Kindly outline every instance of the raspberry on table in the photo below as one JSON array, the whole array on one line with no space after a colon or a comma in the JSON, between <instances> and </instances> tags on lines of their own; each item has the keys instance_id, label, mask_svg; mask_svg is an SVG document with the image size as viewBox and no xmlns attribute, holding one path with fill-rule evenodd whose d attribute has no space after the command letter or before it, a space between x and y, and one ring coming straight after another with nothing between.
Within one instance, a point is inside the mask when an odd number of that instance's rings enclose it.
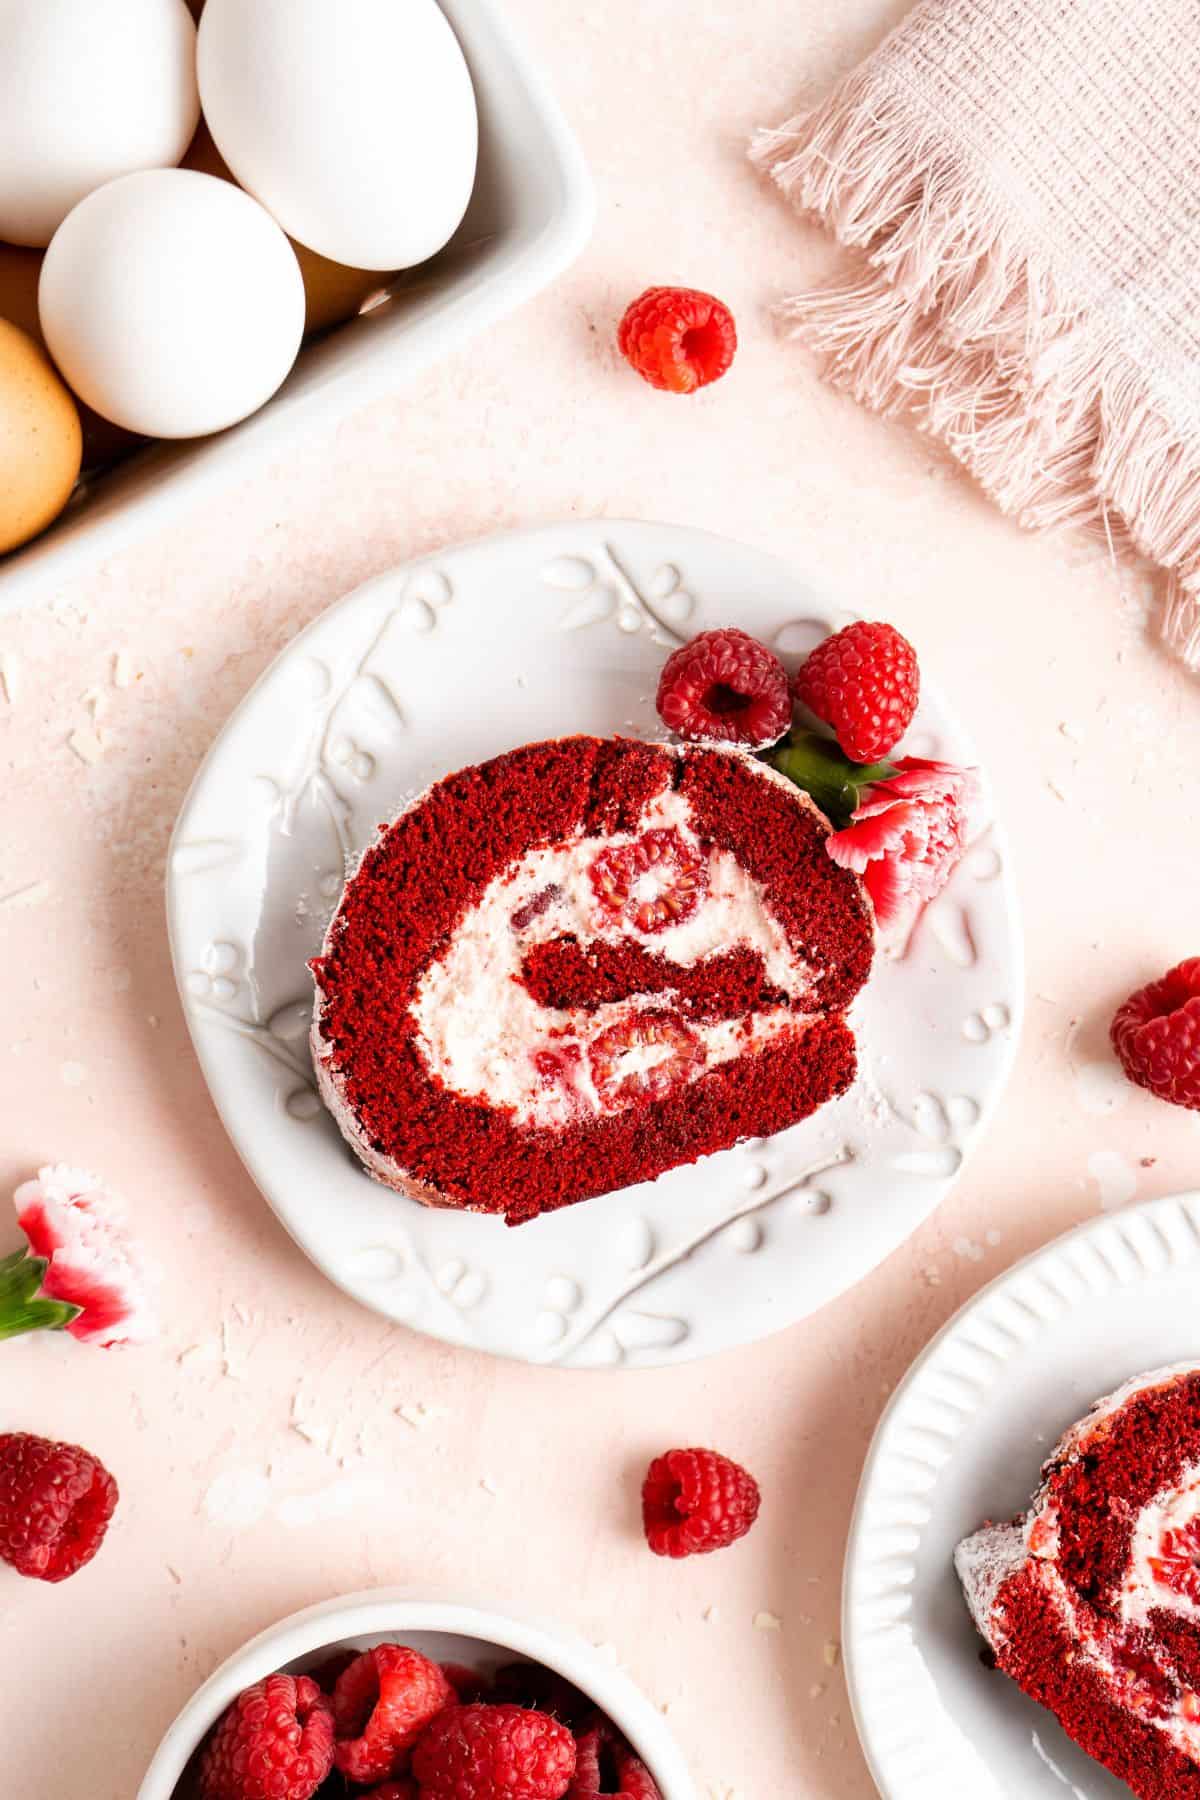
<instances>
[{"instance_id":1,"label":"raspberry on table","mask_svg":"<svg viewBox=\"0 0 1200 1800\"><path fill-rule=\"evenodd\" d=\"M334 1763L340 1772L359 1785L377 1784L406 1773L407 1755L427 1725L457 1699L453 1688L437 1664L413 1649L385 1643L363 1653L339 1677L332 1697L336 1732Z\"/></svg>"},{"instance_id":2,"label":"raspberry on table","mask_svg":"<svg viewBox=\"0 0 1200 1800\"><path fill-rule=\"evenodd\" d=\"M577 1760L575 1777L565 1800L641 1800L663 1800L660 1791L651 1773L623 1738L607 1720L596 1722L576 1739Z\"/></svg>"},{"instance_id":3,"label":"raspberry on table","mask_svg":"<svg viewBox=\"0 0 1200 1800\"><path fill-rule=\"evenodd\" d=\"M21 1432L0 1434L0 1558L26 1577L59 1583L85 1566L100 1549L119 1498L114 1478L92 1454L82 1448Z\"/></svg>"},{"instance_id":4,"label":"raspberry on table","mask_svg":"<svg viewBox=\"0 0 1200 1800\"><path fill-rule=\"evenodd\" d=\"M794 694L816 717L832 728L845 755L853 761L865 764L883 760L898 744L914 715L919 701L920 679L917 658L912 646L893 626L880 622L857 621L827 638L814 649L795 677Z\"/></svg>"},{"instance_id":5,"label":"raspberry on table","mask_svg":"<svg viewBox=\"0 0 1200 1800\"><path fill-rule=\"evenodd\" d=\"M646 1538L654 1554L676 1558L719 1550L744 1537L756 1521L762 1501L758 1485L745 1469L719 1453L704 1449L671 1450L651 1463L643 1487L643 1518Z\"/></svg>"},{"instance_id":6,"label":"raspberry on table","mask_svg":"<svg viewBox=\"0 0 1200 1800\"><path fill-rule=\"evenodd\" d=\"M569 1729L548 1715L511 1704L456 1706L442 1712L424 1732L412 1757L412 1771L418 1782L421 1800L564 1800L575 1771L576 1757L575 1741Z\"/></svg>"},{"instance_id":7,"label":"raspberry on table","mask_svg":"<svg viewBox=\"0 0 1200 1800\"><path fill-rule=\"evenodd\" d=\"M200 1761L199 1800L311 1800L332 1770L334 1729L331 1707L312 1677L274 1674L253 1685L237 1697L220 1720Z\"/></svg>"},{"instance_id":8,"label":"raspberry on table","mask_svg":"<svg viewBox=\"0 0 1200 1800\"><path fill-rule=\"evenodd\" d=\"M703 631L669 656L660 676L656 703L660 719L681 737L691 741L728 742L759 750L775 743L788 731L793 714L787 674L775 653L737 627Z\"/></svg>"},{"instance_id":9,"label":"raspberry on table","mask_svg":"<svg viewBox=\"0 0 1200 1800\"><path fill-rule=\"evenodd\" d=\"M714 296L691 288L659 286L648 289L629 305L618 327L618 346L621 353L643 379L659 390L687 394L720 378L730 368L737 346L736 324L728 307Z\"/></svg>"},{"instance_id":10,"label":"raspberry on table","mask_svg":"<svg viewBox=\"0 0 1200 1800\"><path fill-rule=\"evenodd\" d=\"M1200 1110L1200 956L1179 963L1160 979L1133 993L1118 1010L1110 1027L1113 1046L1128 1078L1166 1101L1192 1110Z\"/></svg>"}]
</instances>

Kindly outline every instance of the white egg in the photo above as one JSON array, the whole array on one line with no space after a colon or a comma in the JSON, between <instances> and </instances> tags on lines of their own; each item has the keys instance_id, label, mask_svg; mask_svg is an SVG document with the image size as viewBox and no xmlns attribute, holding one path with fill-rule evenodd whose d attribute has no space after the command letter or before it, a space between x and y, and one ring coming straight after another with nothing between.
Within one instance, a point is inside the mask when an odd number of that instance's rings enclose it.
<instances>
[{"instance_id":1,"label":"white egg","mask_svg":"<svg viewBox=\"0 0 1200 1800\"><path fill-rule=\"evenodd\" d=\"M90 194L63 222L46 252L39 287L39 311L45 342L69 385L98 413L129 430L158 438L203 436L236 422L261 406L285 379L300 346L305 314L304 287L296 257L283 232L256 201L230 183L202 173L173 169L128 175Z\"/></svg>"},{"instance_id":2,"label":"white egg","mask_svg":"<svg viewBox=\"0 0 1200 1800\"><path fill-rule=\"evenodd\" d=\"M395 271L425 261L444 245L463 218L473 187L479 143L474 87L457 39L435 0L207 0L199 28L198 69L205 116L219 150L236 177L298 242L337 262L371 270Z\"/></svg>"},{"instance_id":3,"label":"white egg","mask_svg":"<svg viewBox=\"0 0 1200 1800\"><path fill-rule=\"evenodd\" d=\"M45 246L67 213L86 195L110 180L134 170L173 166L181 159L198 124L199 106L195 66L196 28L184 0L0 0L0 239L20 245Z\"/></svg>"}]
</instances>

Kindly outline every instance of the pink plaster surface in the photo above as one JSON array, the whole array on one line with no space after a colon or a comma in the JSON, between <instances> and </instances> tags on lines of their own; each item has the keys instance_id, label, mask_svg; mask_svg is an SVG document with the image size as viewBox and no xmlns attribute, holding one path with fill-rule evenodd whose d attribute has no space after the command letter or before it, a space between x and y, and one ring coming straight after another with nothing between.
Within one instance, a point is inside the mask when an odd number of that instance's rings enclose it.
<instances>
[{"instance_id":1,"label":"pink plaster surface","mask_svg":"<svg viewBox=\"0 0 1200 1800\"><path fill-rule=\"evenodd\" d=\"M120 1477L124 1502L103 1556L69 1585L43 1588L0 1570L0 1669L7 1678L4 1792L77 1800L130 1800L164 1726L216 1661L292 1608L374 1582L482 1592L510 1610L559 1613L616 1652L670 1718L706 1799L862 1800L874 1791L857 1749L837 1655L840 1563L861 1460L881 1406L915 1353L964 1298L1023 1253L1100 1208L1097 1172L1124 1174L1146 1198L1196 1181L1200 1123L1117 1082L1104 1037L1117 998L1199 945L1196 920L1195 771L1200 764L1200 694L1143 636L1146 582L1089 547L1033 541L999 518L927 444L828 392L771 329L769 298L817 273L828 250L761 189L740 158L745 134L859 56L903 8L877 0L776 9L652 0L635 9L511 0L548 66L594 166L602 210L593 246L552 292L412 387L305 441L214 506L0 627L11 693L0 701L0 968L0 1190L51 1158L92 1165L124 1193L161 1268L168 1329L156 1347L106 1355L58 1338L4 1345L0 1424L87 1442ZM707 526L770 548L910 634L976 731L1014 842L1028 928L1028 1015L1016 1074L1001 1113L949 1204L860 1288L776 1340L682 1371L582 1378L506 1365L411 1337L344 1300L293 1248L240 1168L208 1101L173 991L162 917L163 860L171 824L202 754L258 673L299 627L363 578L415 553L506 526L592 513L656 517ZM767 1498L760 1527L731 1553L678 1566L651 1560L637 1531L637 1478L651 1454L675 1442L712 1442L756 1470ZM743 340L733 374L697 400L676 400L637 385L611 348L618 311L645 284L679 280L716 289L736 309ZM92 726L88 695L99 695L100 760L83 763L67 740ZM417 1402L438 1411L418 1430L394 1410ZM296 1392L318 1444L291 1428ZM229 1495L241 1496L245 1525L227 1523ZM118 650L137 679L113 685ZM0 1213L0 1252L17 1242Z\"/></svg>"}]
</instances>

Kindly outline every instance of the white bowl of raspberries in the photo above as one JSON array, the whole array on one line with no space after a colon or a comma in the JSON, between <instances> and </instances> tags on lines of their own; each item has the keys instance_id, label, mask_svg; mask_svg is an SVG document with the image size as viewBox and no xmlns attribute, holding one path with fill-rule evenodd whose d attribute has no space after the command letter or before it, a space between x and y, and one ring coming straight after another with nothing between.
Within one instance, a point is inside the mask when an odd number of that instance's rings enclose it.
<instances>
[{"instance_id":1,"label":"white bowl of raspberries","mask_svg":"<svg viewBox=\"0 0 1200 1800\"><path fill-rule=\"evenodd\" d=\"M165 1736L139 1789L137 1800L598 1800L696 1800L686 1764L658 1712L625 1676L586 1643L557 1627L518 1621L475 1605L418 1598L403 1590L380 1590L328 1601L296 1614L260 1635L224 1663L189 1701Z\"/></svg>"}]
</instances>

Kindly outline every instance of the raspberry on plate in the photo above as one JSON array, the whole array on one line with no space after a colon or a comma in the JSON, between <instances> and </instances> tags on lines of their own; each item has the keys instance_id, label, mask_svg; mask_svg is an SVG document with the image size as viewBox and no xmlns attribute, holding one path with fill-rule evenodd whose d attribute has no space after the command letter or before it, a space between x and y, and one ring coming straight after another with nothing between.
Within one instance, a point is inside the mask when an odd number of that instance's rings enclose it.
<instances>
[{"instance_id":1,"label":"raspberry on plate","mask_svg":"<svg viewBox=\"0 0 1200 1800\"><path fill-rule=\"evenodd\" d=\"M1200 1110L1200 956L1180 962L1163 977L1132 994L1117 1011L1111 1026L1112 1041L1127 1078L1165 1100L1192 1110Z\"/></svg>"},{"instance_id":2,"label":"raspberry on plate","mask_svg":"<svg viewBox=\"0 0 1200 1800\"><path fill-rule=\"evenodd\" d=\"M656 702L659 716L668 727L687 740L732 743L756 749L776 743L791 726L792 708L786 671L774 653L739 628L730 628L702 632L669 656L660 676Z\"/></svg>"},{"instance_id":3,"label":"raspberry on plate","mask_svg":"<svg viewBox=\"0 0 1200 1800\"><path fill-rule=\"evenodd\" d=\"M730 309L712 295L690 288L661 286L648 289L629 305L618 327L618 346L622 355L645 381L659 390L687 394L722 377L731 365L737 345L736 327Z\"/></svg>"},{"instance_id":4,"label":"raspberry on plate","mask_svg":"<svg viewBox=\"0 0 1200 1800\"><path fill-rule=\"evenodd\" d=\"M810 655L795 677L794 694L815 716L833 729L846 756L857 763L872 763L884 759L901 739L915 713L919 698L920 682L918 662L911 644L887 623L857 621L824 640Z\"/></svg>"},{"instance_id":5,"label":"raspberry on plate","mask_svg":"<svg viewBox=\"0 0 1200 1800\"><path fill-rule=\"evenodd\" d=\"M101 1546L118 1500L117 1483L100 1462L85 1449L24 1433L0 1434L0 1558L24 1576L51 1582L63 1581L91 1561Z\"/></svg>"},{"instance_id":6,"label":"raspberry on plate","mask_svg":"<svg viewBox=\"0 0 1200 1800\"><path fill-rule=\"evenodd\" d=\"M556 1800L564 1800L576 1768L575 1740L568 1728L546 1714L512 1705L453 1706L439 1715L421 1737L413 1756L412 1767L423 1800Z\"/></svg>"},{"instance_id":7,"label":"raspberry on plate","mask_svg":"<svg viewBox=\"0 0 1200 1800\"><path fill-rule=\"evenodd\" d=\"M676 1558L719 1550L744 1537L756 1521L761 1502L758 1485L745 1469L719 1453L703 1449L672 1450L652 1462L643 1485L643 1520L647 1540L654 1554Z\"/></svg>"},{"instance_id":8,"label":"raspberry on plate","mask_svg":"<svg viewBox=\"0 0 1200 1800\"><path fill-rule=\"evenodd\" d=\"M577 1761L575 1777L565 1800L630 1800L663 1800L659 1788L646 1766L635 1754L631 1747L607 1721L599 1721L576 1739Z\"/></svg>"},{"instance_id":9,"label":"raspberry on plate","mask_svg":"<svg viewBox=\"0 0 1200 1800\"><path fill-rule=\"evenodd\" d=\"M333 1755L333 1719L329 1703L311 1677L270 1674L238 1695L221 1719L200 1761L199 1800L311 1800L331 1771Z\"/></svg>"},{"instance_id":10,"label":"raspberry on plate","mask_svg":"<svg viewBox=\"0 0 1200 1800\"><path fill-rule=\"evenodd\" d=\"M406 1772L407 1754L431 1720L456 1701L454 1690L439 1666L412 1648L385 1643L363 1653L339 1676L332 1699L336 1729L335 1767L350 1780L361 1785L378 1784Z\"/></svg>"}]
</instances>

